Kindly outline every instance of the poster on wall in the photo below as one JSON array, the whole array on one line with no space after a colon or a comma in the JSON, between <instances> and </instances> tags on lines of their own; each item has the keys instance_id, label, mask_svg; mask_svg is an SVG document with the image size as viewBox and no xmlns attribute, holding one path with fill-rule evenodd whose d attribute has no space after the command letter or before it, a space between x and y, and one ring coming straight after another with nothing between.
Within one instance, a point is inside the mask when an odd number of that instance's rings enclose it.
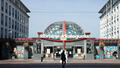
<instances>
[{"instance_id":1,"label":"poster on wall","mask_svg":"<svg viewBox=\"0 0 120 68\"><path fill-rule=\"evenodd\" d=\"M17 46L17 57L20 58L24 58L24 46Z\"/></svg>"},{"instance_id":2,"label":"poster on wall","mask_svg":"<svg viewBox=\"0 0 120 68\"><path fill-rule=\"evenodd\" d=\"M112 59L113 57L113 53L116 52L117 52L117 46L105 46L104 49L104 55L106 56L103 56L107 59ZM96 48L98 55L97 53L96 58L100 58L99 50L99 46L97 46Z\"/></svg>"},{"instance_id":3,"label":"poster on wall","mask_svg":"<svg viewBox=\"0 0 120 68\"><path fill-rule=\"evenodd\" d=\"M117 52L117 46L106 46L104 49L105 58L113 58L113 53L116 52Z\"/></svg>"}]
</instances>

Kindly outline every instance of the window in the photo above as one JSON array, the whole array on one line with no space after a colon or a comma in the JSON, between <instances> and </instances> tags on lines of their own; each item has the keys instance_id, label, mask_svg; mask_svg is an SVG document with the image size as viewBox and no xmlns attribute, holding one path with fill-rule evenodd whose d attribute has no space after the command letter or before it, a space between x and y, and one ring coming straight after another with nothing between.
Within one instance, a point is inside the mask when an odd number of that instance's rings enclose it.
<instances>
[{"instance_id":1,"label":"window","mask_svg":"<svg viewBox=\"0 0 120 68\"><path fill-rule=\"evenodd\" d=\"M14 17L14 8L12 8L12 17Z\"/></svg>"},{"instance_id":2,"label":"window","mask_svg":"<svg viewBox=\"0 0 120 68\"><path fill-rule=\"evenodd\" d=\"M119 20L119 18L117 18L117 23Z\"/></svg>"},{"instance_id":3,"label":"window","mask_svg":"<svg viewBox=\"0 0 120 68\"><path fill-rule=\"evenodd\" d=\"M14 38L15 34L13 30L12 33L12 38Z\"/></svg>"},{"instance_id":4,"label":"window","mask_svg":"<svg viewBox=\"0 0 120 68\"><path fill-rule=\"evenodd\" d=\"M3 31L4 31L2 27L1 29L1 38L3 38Z\"/></svg>"},{"instance_id":5,"label":"window","mask_svg":"<svg viewBox=\"0 0 120 68\"><path fill-rule=\"evenodd\" d=\"M4 16L1 12L1 25L4 25Z\"/></svg>"},{"instance_id":6,"label":"window","mask_svg":"<svg viewBox=\"0 0 120 68\"><path fill-rule=\"evenodd\" d=\"M17 33L15 31L15 39L17 37Z\"/></svg>"},{"instance_id":7,"label":"window","mask_svg":"<svg viewBox=\"0 0 120 68\"><path fill-rule=\"evenodd\" d=\"M7 26L8 21L8 17L6 15L5 17L5 26Z\"/></svg>"},{"instance_id":8,"label":"window","mask_svg":"<svg viewBox=\"0 0 120 68\"><path fill-rule=\"evenodd\" d=\"M15 19L17 19L17 10L15 10Z\"/></svg>"},{"instance_id":9,"label":"window","mask_svg":"<svg viewBox=\"0 0 120 68\"><path fill-rule=\"evenodd\" d=\"M12 20L12 29L14 29L14 20Z\"/></svg>"},{"instance_id":10,"label":"window","mask_svg":"<svg viewBox=\"0 0 120 68\"><path fill-rule=\"evenodd\" d=\"M1 10L4 11L4 0L1 0Z\"/></svg>"},{"instance_id":11,"label":"window","mask_svg":"<svg viewBox=\"0 0 120 68\"><path fill-rule=\"evenodd\" d=\"M114 7L114 12L116 12L116 9Z\"/></svg>"},{"instance_id":12,"label":"window","mask_svg":"<svg viewBox=\"0 0 120 68\"><path fill-rule=\"evenodd\" d=\"M117 34L119 34L119 31L117 31Z\"/></svg>"},{"instance_id":13,"label":"window","mask_svg":"<svg viewBox=\"0 0 120 68\"><path fill-rule=\"evenodd\" d=\"M17 19L19 20L19 13L18 11Z\"/></svg>"},{"instance_id":14,"label":"window","mask_svg":"<svg viewBox=\"0 0 120 68\"><path fill-rule=\"evenodd\" d=\"M11 28L11 18L9 18L9 28Z\"/></svg>"},{"instance_id":15,"label":"window","mask_svg":"<svg viewBox=\"0 0 120 68\"><path fill-rule=\"evenodd\" d=\"M119 9L118 5L117 8L118 9Z\"/></svg>"},{"instance_id":16,"label":"window","mask_svg":"<svg viewBox=\"0 0 120 68\"><path fill-rule=\"evenodd\" d=\"M5 30L5 38L7 38L7 32L8 32L6 28Z\"/></svg>"},{"instance_id":17,"label":"window","mask_svg":"<svg viewBox=\"0 0 120 68\"><path fill-rule=\"evenodd\" d=\"M8 13L8 3L6 1L5 8L5 12Z\"/></svg>"},{"instance_id":18,"label":"window","mask_svg":"<svg viewBox=\"0 0 120 68\"><path fill-rule=\"evenodd\" d=\"M15 20L15 30L17 30L17 22Z\"/></svg>"},{"instance_id":19,"label":"window","mask_svg":"<svg viewBox=\"0 0 120 68\"><path fill-rule=\"evenodd\" d=\"M11 6L9 4L9 14L11 17Z\"/></svg>"}]
</instances>

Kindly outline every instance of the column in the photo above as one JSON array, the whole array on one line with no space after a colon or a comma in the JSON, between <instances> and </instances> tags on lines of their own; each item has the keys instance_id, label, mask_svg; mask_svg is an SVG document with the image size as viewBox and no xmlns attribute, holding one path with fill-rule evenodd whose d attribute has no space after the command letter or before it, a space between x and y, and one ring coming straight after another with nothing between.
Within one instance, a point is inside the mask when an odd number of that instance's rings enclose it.
<instances>
[{"instance_id":1,"label":"column","mask_svg":"<svg viewBox=\"0 0 120 68\"><path fill-rule=\"evenodd\" d=\"M45 40L41 40L41 54L43 54L44 48L44 43L43 45L44 41Z\"/></svg>"},{"instance_id":2,"label":"column","mask_svg":"<svg viewBox=\"0 0 120 68\"><path fill-rule=\"evenodd\" d=\"M84 55L86 58L87 50L87 43L85 39L84 41Z\"/></svg>"},{"instance_id":3,"label":"column","mask_svg":"<svg viewBox=\"0 0 120 68\"><path fill-rule=\"evenodd\" d=\"M28 42L26 42L22 45L24 45L24 59L28 59L28 51L29 47Z\"/></svg>"},{"instance_id":4,"label":"column","mask_svg":"<svg viewBox=\"0 0 120 68\"><path fill-rule=\"evenodd\" d=\"M118 51L118 59L120 59L120 42L118 42L118 47L117 45Z\"/></svg>"},{"instance_id":5,"label":"column","mask_svg":"<svg viewBox=\"0 0 120 68\"><path fill-rule=\"evenodd\" d=\"M95 51L94 44L94 40L91 40L91 60L94 60L95 58Z\"/></svg>"},{"instance_id":6,"label":"column","mask_svg":"<svg viewBox=\"0 0 120 68\"><path fill-rule=\"evenodd\" d=\"M76 59L75 54L76 54L75 51L75 47L73 47L73 59Z\"/></svg>"},{"instance_id":7,"label":"column","mask_svg":"<svg viewBox=\"0 0 120 68\"><path fill-rule=\"evenodd\" d=\"M104 59L104 48L105 44L102 42L100 42L99 45L100 57L100 59Z\"/></svg>"},{"instance_id":8,"label":"column","mask_svg":"<svg viewBox=\"0 0 120 68\"><path fill-rule=\"evenodd\" d=\"M24 51L24 59L28 59L28 48L25 48Z\"/></svg>"},{"instance_id":9,"label":"column","mask_svg":"<svg viewBox=\"0 0 120 68\"><path fill-rule=\"evenodd\" d=\"M33 43L33 54L37 54L37 47L36 43Z\"/></svg>"}]
</instances>

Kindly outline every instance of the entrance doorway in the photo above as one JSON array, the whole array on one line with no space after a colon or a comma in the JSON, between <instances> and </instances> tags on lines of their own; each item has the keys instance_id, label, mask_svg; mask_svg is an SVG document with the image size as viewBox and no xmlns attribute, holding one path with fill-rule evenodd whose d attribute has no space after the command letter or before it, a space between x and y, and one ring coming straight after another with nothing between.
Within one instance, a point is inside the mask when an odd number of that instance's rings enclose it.
<instances>
[{"instance_id":1,"label":"entrance doorway","mask_svg":"<svg viewBox=\"0 0 120 68\"><path fill-rule=\"evenodd\" d=\"M63 49L62 46L58 46L54 47L54 50L56 59L60 59L61 55ZM67 54L67 58L73 58L73 48L72 47L70 48L66 48L66 52L65 53Z\"/></svg>"},{"instance_id":2,"label":"entrance doorway","mask_svg":"<svg viewBox=\"0 0 120 68\"><path fill-rule=\"evenodd\" d=\"M56 47L54 47L55 54L56 58L60 58L61 57L62 47L58 46Z\"/></svg>"},{"instance_id":3,"label":"entrance doorway","mask_svg":"<svg viewBox=\"0 0 120 68\"><path fill-rule=\"evenodd\" d=\"M68 59L69 58L73 58L73 49L71 48L67 48L66 51Z\"/></svg>"}]
</instances>

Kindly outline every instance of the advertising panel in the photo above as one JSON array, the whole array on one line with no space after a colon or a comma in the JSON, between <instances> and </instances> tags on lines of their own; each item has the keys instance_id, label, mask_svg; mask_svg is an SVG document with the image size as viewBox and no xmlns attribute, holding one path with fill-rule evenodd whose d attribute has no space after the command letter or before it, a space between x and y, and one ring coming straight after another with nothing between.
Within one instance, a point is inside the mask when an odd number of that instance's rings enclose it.
<instances>
[{"instance_id":1,"label":"advertising panel","mask_svg":"<svg viewBox=\"0 0 120 68\"><path fill-rule=\"evenodd\" d=\"M104 57L107 59L112 59L114 57L113 54L115 52L117 52L117 46L105 46L104 49ZM96 47L98 55L97 53L96 58L100 58L100 53L99 55L100 50L99 52L99 46Z\"/></svg>"},{"instance_id":2,"label":"advertising panel","mask_svg":"<svg viewBox=\"0 0 120 68\"><path fill-rule=\"evenodd\" d=\"M17 46L17 57L20 58L24 58L24 46Z\"/></svg>"}]
</instances>

